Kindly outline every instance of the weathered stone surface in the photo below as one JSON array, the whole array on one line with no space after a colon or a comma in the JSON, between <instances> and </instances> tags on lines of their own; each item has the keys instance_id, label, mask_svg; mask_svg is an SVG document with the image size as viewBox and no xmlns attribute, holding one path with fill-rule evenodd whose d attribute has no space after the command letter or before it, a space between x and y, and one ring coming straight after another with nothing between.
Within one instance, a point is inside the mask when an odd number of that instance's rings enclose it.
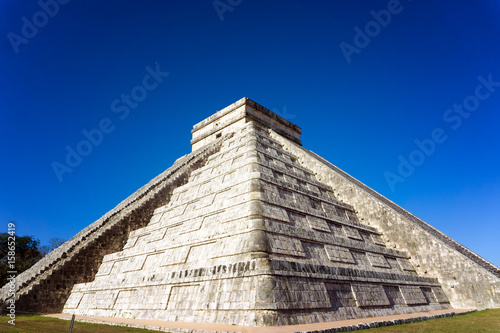
<instances>
[{"instance_id":1,"label":"weathered stone surface","mask_svg":"<svg viewBox=\"0 0 500 333\"><path fill-rule=\"evenodd\" d=\"M390 247L405 250L411 257L410 261L397 259L402 269L408 274L415 270L420 276L433 276L437 278L444 290L438 289L433 289L433 293L438 299L449 300L454 308L475 308L480 309L500 307L500 269L473 252L392 202L316 154L284 138L271 130L271 137L281 143L286 151L295 156L302 167L309 168L319 180L333 189L337 199L349 204L356 209L358 218L364 223L376 228L389 242ZM381 244L380 235L370 234L376 244Z\"/></svg>"},{"instance_id":2,"label":"weathered stone surface","mask_svg":"<svg viewBox=\"0 0 500 333\"><path fill-rule=\"evenodd\" d=\"M64 312L77 314L251 325L285 325L434 310L451 308L449 301L455 295L442 290L440 281L432 274L421 272L423 263L413 258L425 258L407 250L415 250L413 242L404 243L401 234L420 232L442 249L447 245L402 216L383 200L368 193L325 161L300 146L300 128L250 100L242 99L196 125L193 129L193 153L179 162L185 166L178 181L172 182L166 177L167 196L163 200L147 203L147 220L132 228L126 227L120 245L101 252L92 263L83 263L94 268L93 276L87 279L67 278L66 293L53 297L64 304ZM498 278L484 267L469 259L459 259L474 269L474 279L482 286L487 282L498 283ZM446 272L454 265L438 260L456 257L443 257L443 251L433 255L428 248L424 253L431 264L443 266ZM490 299L482 301L499 305L490 286L479 292ZM375 208L386 212L372 223L372 215L367 215ZM49 261L46 265L52 272L45 279L51 282L58 271ZM459 297L478 305L478 297L465 293ZM27 298L40 295L32 287L25 292ZM94 229L99 230L115 224L100 222ZM79 263L72 256L67 262L77 269ZM388 248L383 240L389 235L390 243L398 246ZM52 287L45 285L38 290L52 291ZM362 199L351 195L354 187ZM395 232L389 226L406 227ZM119 210L122 221L127 215ZM438 267L431 272L440 272Z\"/></svg>"}]
</instances>

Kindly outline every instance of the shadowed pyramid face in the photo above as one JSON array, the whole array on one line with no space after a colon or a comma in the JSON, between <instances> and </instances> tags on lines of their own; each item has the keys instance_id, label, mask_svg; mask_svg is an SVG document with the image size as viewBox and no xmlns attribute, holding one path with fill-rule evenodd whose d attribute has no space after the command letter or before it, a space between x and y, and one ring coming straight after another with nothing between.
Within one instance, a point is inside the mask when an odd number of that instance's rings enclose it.
<instances>
[{"instance_id":1,"label":"shadowed pyramid face","mask_svg":"<svg viewBox=\"0 0 500 333\"><path fill-rule=\"evenodd\" d=\"M270 128L276 120L244 103L233 107L233 111L221 110L219 118L214 117L193 132L194 145L204 140L206 145L229 133L235 133L223 142L220 150L208 158L204 166L192 172L187 183L175 189L169 203L156 209L148 226L131 232L123 251L105 256L93 283L76 284L65 306L65 312L81 314L251 325L275 325L335 320L363 316L448 308L449 304L436 279L418 277L405 252L386 248L376 228L359 223L353 207L338 201L329 186L318 181L311 171L301 166L296 156L286 151L276 138L281 136ZM283 121L278 128L281 132L289 131L288 136L299 133ZM208 129L214 122L221 122L216 129Z\"/></svg>"}]
</instances>

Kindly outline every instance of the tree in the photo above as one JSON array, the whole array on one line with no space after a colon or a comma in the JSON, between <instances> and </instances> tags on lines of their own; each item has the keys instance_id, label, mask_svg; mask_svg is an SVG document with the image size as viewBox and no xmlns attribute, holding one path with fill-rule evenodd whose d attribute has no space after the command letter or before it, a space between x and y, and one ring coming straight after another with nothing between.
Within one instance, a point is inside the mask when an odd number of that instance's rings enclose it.
<instances>
[{"instance_id":1,"label":"tree","mask_svg":"<svg viewBox=\"0 0 500 333\"><path fill-rule=\"evenodd\" d=\"M64 239L58 238L53 238L49 241L49 245L53 248L51 249L55 249L62 245L65 241Z\"/></svg>"},{"instance_id":2,"label":"tree","mask_svg":"<svg viewBox=\"0 0 500 333\"><path fill-rule=\"evenodd\" d=\"M44 257L52 251L57 248L65 242L66 241L60 238L53 238L49 240L49 245L44 245L39 248L41 253L42 257Z\"/></svg>"},{"instance_id":3,"label":"tree","mask_svg":"<svg viewBox=\"0 0 500 333\"><path fill-rule=\"evenodd\" d=\"M22 236L15 236L15 261L9 260L9 245L11 245L13 236L12 236L7 233L0 233L0 282L2 286L8 282L6 278L10 275L7 271L16 271L16 276L30 267L43 257L38 249L40 244L39 240L30 235ZM13 266L9 265L13 264Z\"/></svg>"}]
</instances>

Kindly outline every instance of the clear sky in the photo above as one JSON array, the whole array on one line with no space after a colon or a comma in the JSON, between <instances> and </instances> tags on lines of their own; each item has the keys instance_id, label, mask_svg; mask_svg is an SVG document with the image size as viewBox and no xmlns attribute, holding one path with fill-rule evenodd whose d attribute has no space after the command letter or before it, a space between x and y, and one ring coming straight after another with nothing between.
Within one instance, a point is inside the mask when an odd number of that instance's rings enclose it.
<instances>
[{"instance_id":1,"label":"clear sky","mask_svg":"<svg viewBox=\"0 0 500 333\"><path fill-rule=\"evenodd\" d=\"M267 1L253 0L143 1L47 0L35 1L1 0L0 5L0 113L0 229L6 232L9 219L17 222L17 235L32 234L44 244L56 236L67 240L190 151L191 126L245 95L302 127L302 144L499 267L500 202L500 2L492 0L464 1L396 0L386 1ZM85 144L86 135L92 137L94 144Z\"/></svg>"}]
</instances>

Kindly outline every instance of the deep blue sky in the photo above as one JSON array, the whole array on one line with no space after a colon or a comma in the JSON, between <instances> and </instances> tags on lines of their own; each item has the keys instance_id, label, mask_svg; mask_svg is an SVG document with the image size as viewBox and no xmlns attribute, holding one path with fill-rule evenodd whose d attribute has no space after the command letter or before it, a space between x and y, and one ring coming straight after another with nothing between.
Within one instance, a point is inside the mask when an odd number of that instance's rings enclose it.
<instances>
[{"instance_id":1,"label":"deep blue sky","mask_svg":"<svg viewBox=\"0 0 500 333\"><path fill-rule=\"evenodd\" d=\"M191 126L245 95L303 127L302 144L498 266L500 262L499 242L500 190L500 87L478 88L483 100L473 106L479 76L500 82L500 4L493 0L466 2L449 1L401 0L386 26L369 32L373 37L346 61L340 43L354 45L355 27L377 29L370 12L388 9L388 1L218 1L231 7L219 16L212 1L72 1L60 6L54 17L43 16L36 1L2 0L0 7L0 86L0 157L0 228L6 232L9 219L17 222L17 235L32 234L46 244L53 237L68 239L172 164L174 160L190 151ZM64 165L68 146L74 148L85 138L81 131L94 129L107 117L114 127L81 163L59 181L52 167L54 160ZM414 140L430 139L435 128L441 128L447 137L413 172L391 189L384 174L388 171L397 175L400 155L407 159L417 147ZM111 103L141 84L149 66L170 74L123 119L112 111ZM477 109L459 123L447 110L465 101ZM36 19L40 26L36 34L25 27L23 43L23 25Z\"/></svg>"}]
</instances>

